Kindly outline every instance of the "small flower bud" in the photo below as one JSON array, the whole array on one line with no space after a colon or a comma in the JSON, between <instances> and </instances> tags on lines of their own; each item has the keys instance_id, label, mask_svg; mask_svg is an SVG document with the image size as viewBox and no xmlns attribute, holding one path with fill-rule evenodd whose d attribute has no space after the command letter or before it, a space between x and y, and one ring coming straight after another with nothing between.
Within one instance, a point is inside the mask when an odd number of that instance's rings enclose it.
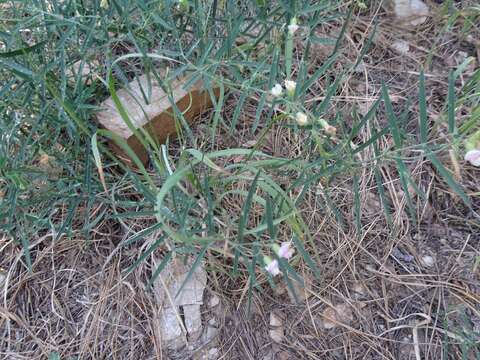
<instances>
[{"instance_id":1,"label":"small flower bud","mask_svg":"<svg viewBox=\"0 0 480 360\"><path fill-rule=\"evenodd\" d=\"M297 21L296 17L293 17L291 20L289 25L288 26L288 32L290 36L293 36L295 32L299 29L299 26L297 25Z\"/></svg>"},{"instance_id":2,"label":"small flower bud","mask_svg":"<svg viewBox=\"0 0 480 360\"><path fill-rule=\"evenodd\" d=\"M278 84L275 84L273 88L270 90L271 94L275 97L280 97L282 95L283 91L283 89L281 85L277 83Z\"/></svg>"},{"instance_id":3,"label":"small flower bud","mask_svg":"<svg viewBox=\"0 0 480 360\"><path fill-rule=\"evenodd\" d=\"M299 126L303 126L308 124L308 119L307 115L302 112L297 112L295 117L296 121Z\"/></svg>"},{"instance_id":4,"label":"small flower bud","mask_svg":"<svg viewBox=\"0 0 480 360\"><path fill-rule=\"evenodd\" d=\"M336 134L337 129L333 126L329 125L327 121L322 118L318 119L318 120L323 129L328 135L335 136Z\"/></svg>"},{"instance_id":5,"label":"small flower bud","mask_svg":"<svg viewBox=\"0 0 480 360\"><path fill-rule=\"evenodd\" d=\"M333 136L335 136L337 131L336 127L332 126L328 124L324 127L325 132L330 135Z\"/></svg>"},{"instance_id":6,"label":"small flower bud","mask_svg":"<svg viewBox=\"0 0 480 360\"><path fill-rule=\"evenodd\" d=\"M285 83L285 87L288 92L294 92L296 88L296 82L291 80L285 80L284 85Z\"/></svg>"},{"instance_id":7,"label":"small flower bud","mask_svg":"<svg viewBox=\"0 0 480 360\"><path fill-rule=\"evenodd\" d=\"M296 87L296 82L291 80L285 80L284 84L287 91L288 96L292 98L293 98L295 93Z\"/></svg>"}]
</instances>

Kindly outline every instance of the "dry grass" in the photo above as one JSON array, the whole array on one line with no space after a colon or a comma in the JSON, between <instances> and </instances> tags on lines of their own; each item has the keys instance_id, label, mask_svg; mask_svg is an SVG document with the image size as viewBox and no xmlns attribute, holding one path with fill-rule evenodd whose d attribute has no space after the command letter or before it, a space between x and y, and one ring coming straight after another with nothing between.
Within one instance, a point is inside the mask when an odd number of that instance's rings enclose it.
<instances>
[{"instance_id":1,"label":"dry grass","mask_svg":"<svg viewBox=\"0 0 480 360\"><path fill-rule=\"evenodd\" d=\"M293 305L282 282L272 290L261 273L258 278L264 292L254 292L251 314L247 312L245 289L248 285L246 277L232 279L223 272L229 268L228 261L212 252L208 263L210 289L222 298L222 308L214 314L205 308L205 318L216 316L221 328L217 345L221 359L407 359L478 358L480 326L480 236L478 220L447 187L420 154L407 164L420 188L429 195L429 202L416 208L419 227L413 228L407 214L405 195L401 188L396 170L386 165L380 169L387 195L392 204L393 228L388 228L378 196L372 167L365 166L360 177L361 233L355 228L353 181L347 176L338 178L331 184L318 183L306 196L301 214L311 230L314 243L312 247L322 272L322 281L309 281L308 298L304 305ZM5 271L0 310L0 359L44 359L54 350L63 358L98 359L102 358L133 359L166 358L158 333L157 306L152 293L145 291L144 286L151 272L149 259L128 276L122 273L150 243L121 247L127 232L143 229L145 223L127 224L102 223L94 232L94 238L86 242L79 232L53 242L54 234L46 234L30 241L34 272L29 273L23 261L21 248L6 238L2 238L0 265ZM372 28L372 16L380 14L379 33L360 70L349 77L334 98L334 112L342 112L347 120L355 106L361 110L379 96L382 81L388 84L397 109L402 109L406 98L417 92L420 67L432 53L432 67L426 74L428 94L428 113L432 118L442 112L447 87L448 69L459 64L455 57L462 50L480 60L480 52L456 31L442 32L444 20L436 16L414 33L399 28L379 8L372 8L370 12L357 16L349 28L337 71L355 61ZM302 153L302 140L279 126L268 134L262 150L273 155L296 156ZM233 137L226 131L217 136L216 149L241 146L255 139L249 130L255 116L256 102L252 100L245 105L238 130ZM321 316L327 307L346 303L354 313L351 319L330 329L322 327ZM269 337L269 314L273 310L284 318L285 341L274 345ZM478 170L459 164L459 181L471 193L479 192ZM224 199L224 212L218 220L228 225L230 215L240 213L242 205L234 195ZM399 55L391 48L392 38L405 38L410 45L409 55ZM344 219L343 225L325 205L324 190L327 186L332 200ZM318 46L312 50L312 64L321 64L328 54L328 47ZM417 133L416 104L413 104L407 126L409 133ZM312 88L310 100L325 92L321 81ZM318 28L322 36L334 36L340 28ZM387 122L381 110L370 126L380 126ZM232 97L225 109L225 118L234 111L236 99ZM358 160L367 164L375 156L365 150ZM362 142L372 135L364 129L355 141ZM297 271L310 279L309 270L300 263ZM196 129L198 140L207 128L200 124ZM442 142L445 129L437 128L438 139ZM280 184L288 184L288 175L277 179ZM426 264L424 258L427 254L434 259L433 264ZM387 137L381 145L386 149L392 145ZM475 210L480 210L480 200L473 198ZM460 121L469 109L459 109ZM237 183L238 188L246 189L248 184ZM288 238L289 233L281 233L279 238ZM297 44L297 52L303 51L301 44Z\"/></svg>"}]
</instances>

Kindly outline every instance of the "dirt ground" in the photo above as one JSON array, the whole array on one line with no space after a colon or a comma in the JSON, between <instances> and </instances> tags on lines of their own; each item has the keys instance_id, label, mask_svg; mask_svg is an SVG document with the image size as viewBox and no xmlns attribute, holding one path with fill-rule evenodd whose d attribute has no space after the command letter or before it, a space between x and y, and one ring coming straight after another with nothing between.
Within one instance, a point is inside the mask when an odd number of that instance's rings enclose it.
<instances>
[{"instance_id":1,"label":"dirt ground","mask_svg":"<svg viewBox=\"0 0 480 360\"><path fill-rule=\"evenodd\" d=\"M394 168L382 167L385 190L390 201L393 226L388 226L378 196L373 170L365 169L360 180L362 233L358 234L354 217L353 180L339 177L330 186L330 196L345 221L341 225L337 217L320 204L323 199L311 191L301 214L312 231L321 275L318 281L303 263L298 265L298 273L305 277L305 289L299 289L300 303L296 303L281 279L273 289L262 274L258 275L262 291L255 291L250 309L245 296L249 280L245 277L233 278L217 270L226 261L212 253L206 265L208 279L202 309L203 328L214 327L208 342L176 351L167 350L159 333L159 307L152 292L144 289L153 268L148 259L130 274L124 272L155 239L154 233L146 243L123 246L127 235L124 228L112 220L102 220L87 237L80 230L57 239L54 233L40 234L29 242L33 272L28 272L21 247L5 236L0 241L0 359L45 359L55 352L63 359L283 359L480 359L480 229L478 217L452 192L421 154L407 164L418 185L428 196L428 202L416 202L417 225L412 224L406 208L406 200ZM448 86L448 72L470 57L475 59L458 80L457 88L461 88L480 62L480 34L476 26L469 36L457 36L455 29L444 31L444 20L431 2L432 17L417 28L403 29L380 7L355 16L348 28L337 66L339 72L353 63L371 33L374 17L379 19L377 35L356 71L350 74L334 97L335 110L352 119L354 110L362 114L379 97L382 82L388 84L396 111L401 111L409 98L417 96L420 67L431 59L431 65L425 72L429 117L434 120L443 113ZM463 162L450 161L448 152L442 159L458 176L458 180L472 197L474 211L479 211L479 171ZM255 138L246 130L255 118L256 100L246 102L238 134L218 136L218 148L241 146ZM295 153L297 144L283 128L273 128L263 149L273 154ZM311 65L313 69L323 63L330 53L332 45L315 45L311 50ZM405 127L416 134L418 125L418 104L411 103ZM318 37L335 37L341 29L339 24L317 27ZM380 126L387 122L381 106L370 127ZM127 225L137 231L152 223L153 219L146 217L144 221ZM324 94L324 78L312 90L312 98ZM235 109L236 99L233 95L225 109L226 116ZM457 113L460 123L472 109L460 108ZM206 128L201 123L193 129L200 139ZM360 143L370 136L364 129L354 141ZM409 49L398 51L397 39L405 40ZM436 130L439 142L447 131L440 126ZM232 204L231 212L241 212L241 204ZM298 55L304 50L299 42L295 50ZM384 148L391 146L386 138Z\"/></svg>"}]
</instances>

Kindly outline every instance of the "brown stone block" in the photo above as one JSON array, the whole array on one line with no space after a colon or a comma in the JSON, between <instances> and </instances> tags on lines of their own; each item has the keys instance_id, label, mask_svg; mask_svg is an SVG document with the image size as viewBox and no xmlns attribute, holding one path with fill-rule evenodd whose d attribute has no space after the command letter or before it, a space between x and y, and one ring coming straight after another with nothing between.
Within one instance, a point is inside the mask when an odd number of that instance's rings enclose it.
<instances>
[{"instance_id":1,"label":"brown stone block","mask_svg":"<svg viewBox=\"0 0 480 360\"><path fill-rule=\"evenodd\" d=\"M129 116L130 120L136 129L144 128L159 144L166 142L167 138L176 136L176 124L173 107L168 96L152 76L150 94L148 104L142 92L146 94L148 90L148 80L146 75L143 75L130 83L128 89L121 89L117 91L117 95ZM183 113L187 123L192 123L203 112L213 105L209 94L203 87L203 83L199 81L191 87L188 91L184 89L187 79L182 77L171 81L172 98L178 108ZM147 151L140 141L131 130L121 116L114 103L113 99L110 97L101 104L102 110L96 116L100 124L126 141L127 143L144 164L148 159ZM116 153L124 160L130 162L128 157L112 140L110 144ZM214 89L215 96L218 96L219 89Z\"/></svg>"}]
</instances>

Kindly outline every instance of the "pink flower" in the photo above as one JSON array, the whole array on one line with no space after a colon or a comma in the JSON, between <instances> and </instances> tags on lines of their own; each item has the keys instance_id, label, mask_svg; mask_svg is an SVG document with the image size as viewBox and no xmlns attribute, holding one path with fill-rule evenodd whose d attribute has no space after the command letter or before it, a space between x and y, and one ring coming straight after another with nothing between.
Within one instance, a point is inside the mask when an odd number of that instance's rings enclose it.
<instances>
[{"instance_id":1,"label":"pink flower","mask_svg":"<svg viewBox=\"0 0 480 360\"><path fill-rule=\"evenodd\" d=\"M278 251L278 256L282 258L289 259L292 257L295 251L295 249L291 247L291 246L290 242L285 242L281 244L281 246Z\"/></svg>"},{"instance_id":2,"label":"pink flower","mask_svg":"<svg viewBox=\"0 0 480 360\"><path fill-rule=\"evenodd\" d=\"M279 265L277 260L272 260L266 267L265 265L265 270L273 276L275 277L275 276L280 274Z\"/></svg>"},{"instance_id":3,"label":"pink flower","mask_svg":"<svg viewBox=\"0 0 480 360\"><path fill-rule=\"evenodd\" d=\"M474 149L469 151L465 154L465 155L464 159L472 164L473 166L480 167L480 150L478 149Z\"/></svg>"}]
</instances>

